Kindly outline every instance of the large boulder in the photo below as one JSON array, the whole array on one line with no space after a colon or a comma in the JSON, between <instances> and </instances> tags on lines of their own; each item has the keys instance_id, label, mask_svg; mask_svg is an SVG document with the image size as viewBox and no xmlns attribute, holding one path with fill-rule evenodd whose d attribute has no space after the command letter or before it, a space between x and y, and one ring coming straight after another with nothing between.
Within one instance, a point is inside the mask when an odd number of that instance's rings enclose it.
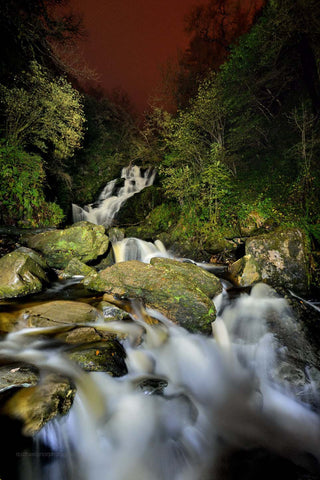
<instances>
[{"instance_id":1,"label":"large boulder","mask_svg":"<svg viewBox=\"0 0 320 480\"><path fill-rule=\"evenodd\" d=\"M48 267L45 261L41 256L29 249L25 248L20 248L0 258L0 299L19 297L41 291L43 288L49 281L47 274Z\"/></svg>"},{"instance_id":2,"label":"large boulder","mask_svg":"<svg viewBox=\"0 0 320 480\"><path fill-rule=\"evenodd\" d=\"M43 253L49 265L55 268L65 268L74 256L84 263L87 263L96 259L107 252L109 244L109 240L105 233L105 228L100 225L95 225L88 222L79 222L63 230L52 230L33 235L28 235L24 239L29 247Z\"/></svg>"},{"instance_id":3,"label":"large boulder","mask_svg":"<svg viewBox=\"0 0 320 480\"><path fill-rule=\"evenodd\" d=\"M210 332L211 323L215 318L215 309L211 297L222 291L219 280L213 275L192 264L184 264L180 262L168 259L153 259L151 264L145 264L135 260L118 263L98 273L91 274L82 281L87 288L100 292L105 292L109 294L129 298L141 298L146 306L157 310L173 321L192 331Z\"/></svg>"},{"instance_id":4,"label":"large boulder","mask_svg":"<svg viewBox=\"0 0 320 480\"><path fill-rule=\"evenodd\" d=\"M309 273L306 236L302 231L296 228L280 230L250 238L246 240L245 249L246 255L230 266L230 273L232 278L239 286L248 286L262 281L276 288L284 287L304 295L308 289L308 283Z\"/></svg>"}]
</instances>

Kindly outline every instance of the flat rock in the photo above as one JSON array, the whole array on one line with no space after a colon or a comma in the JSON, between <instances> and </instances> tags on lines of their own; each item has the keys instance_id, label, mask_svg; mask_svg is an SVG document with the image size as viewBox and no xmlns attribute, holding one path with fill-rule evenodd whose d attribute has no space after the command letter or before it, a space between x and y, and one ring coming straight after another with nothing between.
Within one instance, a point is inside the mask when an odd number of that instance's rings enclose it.
<instances>
[{"instance_id":1,"label":"flat rock","mask_svg":"<svg viewBox=\"0 0 320 480\"><path fill-rule=\"evenodd\" d=\"M29 307L21 311L19 320L20 320L21 327L43 327L56 326L68 324L73 324L93 322L100 318L101 314L96 308L88 304L81 302L62 300L55 301L51 301Z\"/></svg>"}]
</instances>

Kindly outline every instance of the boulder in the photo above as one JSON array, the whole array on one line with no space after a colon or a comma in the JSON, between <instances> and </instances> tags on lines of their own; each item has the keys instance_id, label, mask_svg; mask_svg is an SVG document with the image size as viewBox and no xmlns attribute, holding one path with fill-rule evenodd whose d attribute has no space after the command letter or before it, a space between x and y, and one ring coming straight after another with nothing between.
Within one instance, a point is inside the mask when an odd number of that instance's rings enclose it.
<instances>
[{"instance_id":1,"label":"boulder","mask_svg":"<svg viewBox=\"0 0 320 480\"><path fill-rule=\"evenodd\" d=\"M49 281L47 274L48 267L45 261L41 256L29 249L21 248L7 254L0 259L0 299L10 298L22 296L38 292L42 290L43 288Z\"/></svg>"},{"instance_id":2,"label":"boulder","mask_svg":"<svg viewBox=\"0 0 320 480\"><path fill-rule=\"evenodd\" d=\"M36 434L47 422L59 414L63 415L68 412L72 404L75 392L75 388L71 385L69 380L57 374L48 374L43 378L39 384L26 388L22 388L11 397L6 403L2 409L2 413L21 421L23 425L23 434L29 436Z\"/></svg>"},{"instance_id":3,"label":"boulder","mask_svg":"<svg viewBox=\"0 0 320 480\"><path fill-rule=\"evenodd\" d=\"M215 309L212 301L209 297L221 292L221 285L215 276L192 264L184 264L180 262L168 259L153 259L153 264L147 264L134 260L118 263L98 273L91 274L82 281L87 288L100 292L105 292L111 295L142 299L146 306L155 309L164 314L167 318L191 331L200 331L207 333L211 331L211 323L215 318Z\"/></svg>"},{"instance_id":4,"label":"boulder","mask_svg":"<svg viewBox=\"0 0 320 480\"><path fill-rule=\"evenodd\" d=\"M105 228L100 225L95 225L88 222L79 222L63 230L52 230L24 237L24 239L29 247L43 253L47 261L49 266L60 269L66 268L71 259L75 257L84 263L87 263L96 259L107 252L109 243L109 239L105 234Z\"/></svg>"},{"instance_id":5,"label":"boulder","mask_svg":"<svg viewBox=\"0 0 320 480\"><path fill-rule=\"evenodd\" d=\"M249 286L261 281L267 283L277 289L283 287L290 289L300 294L304 294L308 291L309 270L307 250L307 242L305 234L300 230L296 228L290 228L292 229L280 230L250 238L246 240L245 249L246 255L230 266L229 272L235 283L241 286Z\"/></svg>"}]
</instances>

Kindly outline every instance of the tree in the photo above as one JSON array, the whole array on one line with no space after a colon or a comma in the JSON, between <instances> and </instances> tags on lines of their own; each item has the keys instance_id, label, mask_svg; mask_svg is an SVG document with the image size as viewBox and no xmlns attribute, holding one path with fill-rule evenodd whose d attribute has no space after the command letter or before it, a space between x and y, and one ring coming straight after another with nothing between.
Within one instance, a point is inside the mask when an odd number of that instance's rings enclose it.
<instances>
[{"instance_id":1,"label":"tree","mask_svg":"<svg viewBox=\"0 0 320 480\"><path fill-rule=\"evenodd\" d=\"M299 136L299 141L288 151L289 157L293 157L297 162L297 170L298 174L296 182L293 186L293 190L295 198L301 205L306 220L309 220L313 213L314 208L317 208L318 200L316 197L316 190L317 172L317 154L319 154L319 144L320 146L319 130L317 126L317 120L310 107L303 102L299 107L295 107L293 111L288 116L289 121Z\"/></svg>"},{"instance_id":2,"label":"tree","mask_svg":"<svg viewBox=\"0 0 320 480\"><path fill-rule=\"evenodd\" d=\"M60 74L64 72L64 64L60 62L59 58L52 47L52 43L59 44L65 44L82 35L83 31L80 18L73 14L57 13L59 7L67 4L69 0L6 0L1 2L0 24L1 48L0 82L7 84L11 83L13 75L18 73L27 68L32 60Z\"/></svg>"},{"instance_id":3,"label":"tree","mask_svg":"<svg viewBox=\"0 0 320 480\"><path fill-rule=\"evenodd\" d=\"M185 106L189 98L196 94L197 88L200 82L205 78L209 71L217 71L220 66L226 59L230 52L230 46L236 43L239 37L249 30L258 12L264 3L264 0L252 0L245 2L238 0L211 0L206 4L202 4L194 6L185 18L186 32L191 36L188 48L180 57L179 62L179 71L176 76L178 101L178 106Z\"/></svg>"},{"instance_id":4,"label":"tree","mask_svg":"<svg viewBox=\"0 0 320 480\"><path fill-rule=\"evenodd\" d=\"M29 70L17 83L21 84L10 88L1 84L0 92L5 114L5 136L9 144L40 152L45 155L49 153L59 163L73 155L75 150L80 147L84 132L84 117L80 94L62 77L55 78L43 67L36 62L32 62Z\"/></svg>"}]
</instances>

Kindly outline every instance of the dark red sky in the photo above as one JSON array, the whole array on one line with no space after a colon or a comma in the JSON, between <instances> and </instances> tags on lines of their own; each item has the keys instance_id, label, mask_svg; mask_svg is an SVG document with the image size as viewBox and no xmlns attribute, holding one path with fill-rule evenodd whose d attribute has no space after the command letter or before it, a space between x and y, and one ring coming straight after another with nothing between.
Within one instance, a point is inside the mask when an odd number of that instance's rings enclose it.
<instances>
[{"instance_id":1,"label":"dark red sky","mask_svg":"<svg viewBox=\"0 0 320 480\"><path fill-rule=\"evenodd\" d=\"M161 77L160 72L161 65L166 64L168 58L175 58L178 48L182 49L187 46L188 40L184 30L184 16L193 5L203 2L199 0L70 0L73 10L83 14L84 25L89 37L83 42L82 47L88 64L96 70L100 78L100 85L108 90L119 87L123 88L129 95L135 106L141 111L146 107L148 101Z\"/></svg>"}]
</instances>

